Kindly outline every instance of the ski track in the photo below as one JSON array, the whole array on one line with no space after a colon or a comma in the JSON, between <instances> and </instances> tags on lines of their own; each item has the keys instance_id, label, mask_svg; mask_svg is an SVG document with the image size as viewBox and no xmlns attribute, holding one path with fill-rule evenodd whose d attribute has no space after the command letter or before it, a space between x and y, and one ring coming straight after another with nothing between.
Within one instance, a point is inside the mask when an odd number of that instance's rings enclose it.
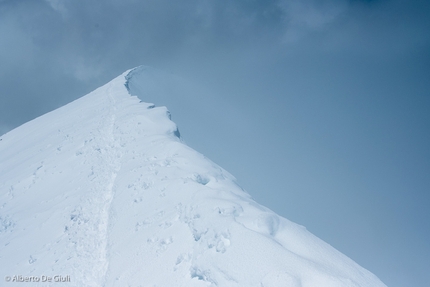
<instances>
[{"instance_id":1,"label":"ski track","mask_svg":"<svg viewBox=\"0 0 430 287\"><path fill-rule=\"evenodd\" d=\"M115 134L116 124L116 101L112 92L112 84L110 84L106 91L106 99L110 103L103 106L109 107L107 111L102 110L105 114L100 121L98 129L93 135L93 140L94 144L90 147L91 152L90 157L96 154L96 160L92 166L92 172L93 180L97 183L78 208L80 220L75 228L75 240L76 244L75 253L78 265L82 264L78 271L81 276L75 276L83 281L78 283L82 286L104 286L109 264L108 246L109 236L110 207L115 194L115 182L117 175L121 168L121 154L119 142L119 137Z\"/></svg>"},{"instance_id":2,"label":"ski track","mask_svg":"<svg viewBox=\"0 0 430 287\"><path fill-rule=\"evenodd\" d=\"M103 266L102 275L103 286L105 285L106 277L109 265L108 249L107 248L109 240L109 224L111 204L115 194L115 180L121 168L121 154L119 140L115 135L116 121L116 101L112 92L112 82L107 91L109 100L112 104L109 104L110 110L110 119L106 144L106 148L108 151L108 164L111 169L110 181L108 183L105 198L105 204L102 211L101 232L104 235L102 243L101 258L102 268Z\"/></svg>"}]
</instances>

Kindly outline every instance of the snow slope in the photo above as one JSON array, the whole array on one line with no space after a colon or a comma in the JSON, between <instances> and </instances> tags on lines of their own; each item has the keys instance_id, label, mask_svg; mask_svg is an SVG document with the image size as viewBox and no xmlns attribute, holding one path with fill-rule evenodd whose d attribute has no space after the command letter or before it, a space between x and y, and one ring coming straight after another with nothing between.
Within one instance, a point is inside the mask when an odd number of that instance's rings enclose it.
<instances>
[{"instance_id":1,"label":"snow slope","mask_svg":"<svg viewBox=\"0 0 430 287\"><path fill-rule=\"evenodd\" d=\"M298 225L283 218L255 202L236 184L233 176L182 142L166 108L142 102L128 91L138 91L143 101L145 92L167 92L159 87L180 85L178 78L165 76L144 66L127 72L89 94L67 105L33 120L2 136L0 143L0 286L14 286L17 280L34 281L20 286L251 286L328 287L372 287L385 286L378 278Z\"/></svg>"}]
</instances>

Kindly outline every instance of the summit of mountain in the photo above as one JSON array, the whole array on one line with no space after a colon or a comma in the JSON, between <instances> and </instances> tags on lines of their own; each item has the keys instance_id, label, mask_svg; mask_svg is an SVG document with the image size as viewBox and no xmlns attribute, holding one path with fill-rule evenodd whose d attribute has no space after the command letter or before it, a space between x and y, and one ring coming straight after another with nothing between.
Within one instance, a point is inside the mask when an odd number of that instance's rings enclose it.
<instances>
[{"instance_id":1,"label":"summit of mountain","mask_svg":"<svg viewBox=\"0 0 430 287\"><path fill-rule=\"evenodd\" d=\"M5 279L4 286L10 286L22 279L32 281L31 286L53 286L61 280L61 286L158 286L337 287L379 287L386 286L374 275L300 226L278 215L257 203L236 183L236 179L222 168L185 144L167 109L145 102L145 93L170 91L164 87L181 87L181 79L146 67L138 67L124 73L103 86L83 97L31 121L3 135L0 143L0 276Z\"/></svg>"}]
</instances>

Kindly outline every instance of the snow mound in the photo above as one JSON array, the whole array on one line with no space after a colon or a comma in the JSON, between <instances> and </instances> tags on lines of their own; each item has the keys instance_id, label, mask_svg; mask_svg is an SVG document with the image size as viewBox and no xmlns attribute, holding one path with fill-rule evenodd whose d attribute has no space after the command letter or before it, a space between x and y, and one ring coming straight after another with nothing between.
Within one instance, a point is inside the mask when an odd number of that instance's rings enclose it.
<instances>
[{"instance_id":1,"label":"snow mound","mask_svg":"<svg viewBox=\"0 0 430 287\"><path fill-rule=\"evenodd\" d=\"M12 286L17 282L34 282L24 286L69 286L244 286L334 287L372 287L385 286L378 278L310 233L303 227L289 221L253 201L250 196L237 185L233 176L182 142L176 124L170 120L170 114L166 108L143 102L132 91L138 91L143 101L145 93L164 93L168 82L180 88L181 81L143 66L125 73L80 99L33 120L2 136L0 143L0 286Z\"/></svg>"}]
</instances>

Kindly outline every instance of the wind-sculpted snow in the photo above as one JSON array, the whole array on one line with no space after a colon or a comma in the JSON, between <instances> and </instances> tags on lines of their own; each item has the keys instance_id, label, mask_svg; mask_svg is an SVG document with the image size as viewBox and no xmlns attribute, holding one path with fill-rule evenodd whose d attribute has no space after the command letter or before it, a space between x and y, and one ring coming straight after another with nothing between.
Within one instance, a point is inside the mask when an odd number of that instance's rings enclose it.
<instances>
[{"instance_id":1,"label":"wind-sculpted snow","mask_svg":"<svg viewBox=\"0 0 430 287\"><path fill-rule=\"evenodd\" d=\"M233 176L183 143L167 109L143 102L132 93L137 90L143 101L145 92L163 92L162 86L171 79L167 76L160 76L150 69L142 67L125 73L91 93L65 106L36 119L2 136L0 145L0 286L15 286L16 281L34 281L21 286L232 286L345 287L372 287L385 286L375 276L308 232L305 228L280 217L252 200L250 196L238 186Z\"/></svg>"}]
</instances>

